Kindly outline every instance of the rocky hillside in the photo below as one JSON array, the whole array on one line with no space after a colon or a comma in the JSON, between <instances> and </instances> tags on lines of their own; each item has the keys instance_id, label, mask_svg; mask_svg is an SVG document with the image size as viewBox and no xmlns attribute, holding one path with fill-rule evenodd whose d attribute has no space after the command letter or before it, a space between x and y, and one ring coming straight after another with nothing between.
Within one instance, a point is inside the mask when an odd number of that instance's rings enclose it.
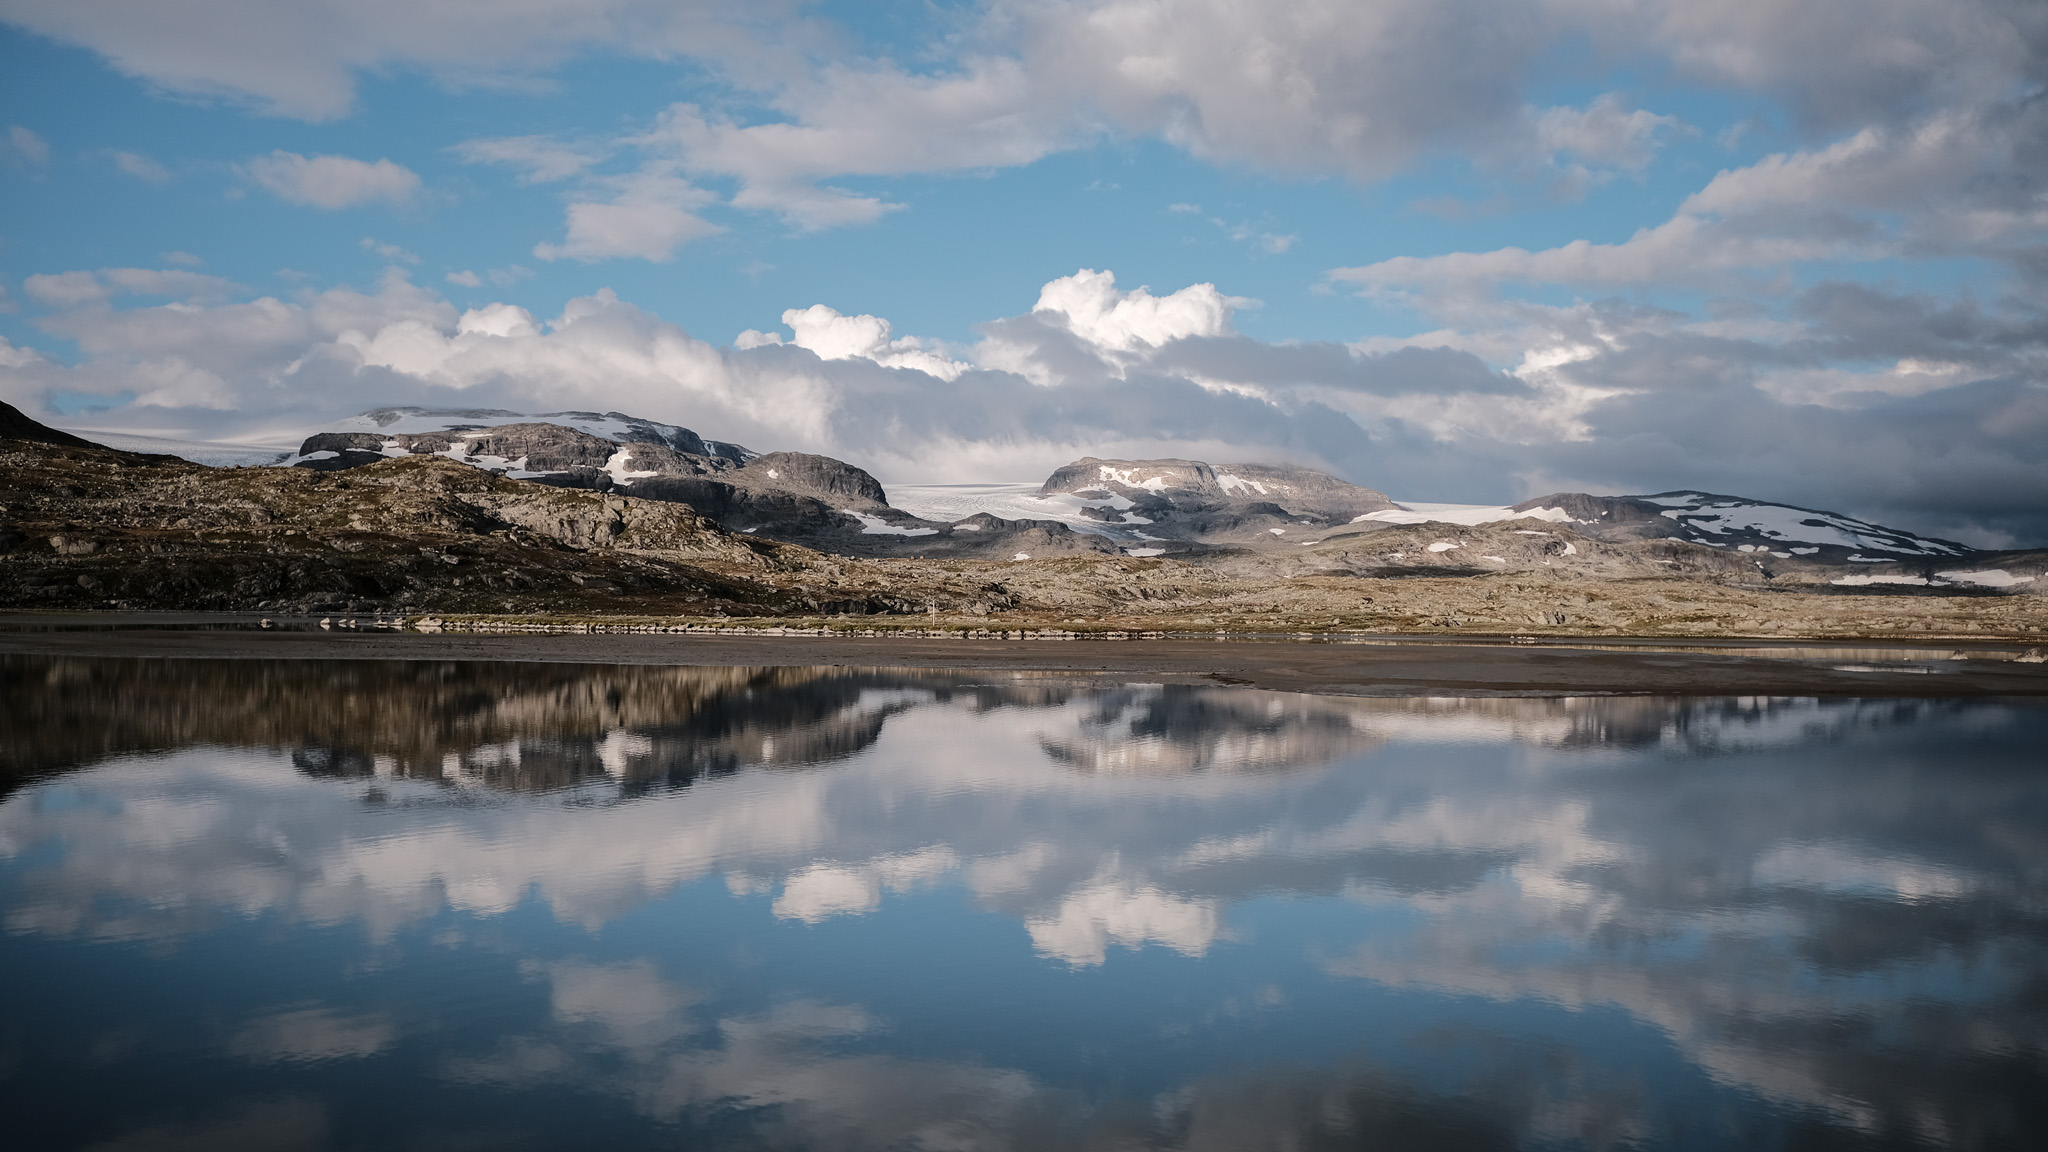
<instances>
[{"instance_id":1,"label":"rocky hillside","mask_svg":"<svg viewBox=\"0 0 2048 1152\"><path fill-rule=\"evenodd\" d=\"M1054 472L1027 504L1064 508L1071 524L1120 539L1131 556L1166 555L1246 576L1328 574L1381 578L1562 571L1610 581L1675 576L1767 584L1879 589L1888 592L1953 589L1990 593L2048 593L2048 550L1985 551L1828 512L1692 491L1613 497L1561 492L1509 506L1401 505L1378 493L1311 470L1278 466L1216 465L1190 460L1104 460L1085 457Z\"/></svg>"},{"instance_id":2,"label":"rocky hillside","mask_svg":"<svg viewBox=\"0 0 2048 1152\"><path fill-rule=\"evenodd\" d=\"M606 492L525 483L430 454L386 458L344 471L285 468L216 468L78 443L0 404L8 435L0 440L0 607L243 609L289 613L385 610L507 612L599 610L711 616L922 612L932 608L986 614L1014 603L999 587L914 565L875 565L731 532L685 505Z\"/></svg>"},{"instance_id":3,"label":"rocky hillside","mask_svg":"<svg viewBox=\"0 0 2048 1152\"><path fill-rule=\"evenodd\" d=\"M1002 559L1116 553L1116 544L1055 521L1019 521L981 515L955 523L925 520L890 506L883 486L864 470L828 457L792 452L759 454L736 445L706 440L691 430L616 413L565 412L528 416L494 410L447 411L396 407L376 410L309 437L283 465L318 471L346 471L387 459L425 455L439 456L515 480L687 505L730 530L849 556Z\"/></svg>"},{"instance_id":4,"label":"rocky hillside","mask_svg":"<svg viewBox=\"0 0 2048 1152\"><path fill-rule=\"evenodd\" d=\"M1405 507L1315 473L1166 462L1186 471L1103 476L1132 462L1091 461L1030 502L1134 511L1141 496L1167 500L1139 529L1186 532L1175 556L1116 555L1109 536L979 513L947 523L945 537L1047 538L1047 555L945 555L942 533L881 503L873 478L836 460L799 454L685 453L666 439L621 441L540 420L492 426L467 439L429 428L389 434L447 438L444 452L379 449L353 466L217 468L86 444L0 409L0 608L248 610L286 616L381 612L840 620L914 614L917 627L1025 629L1448 630L1661 635L2040 635L2048 621L2048 552L1982 553L1833 516L1696 494L1622 498L1558 496L1507 509ZM772 515L787 536L822 508L860 526L859 535L895 535L925 554L898 559L834 555L778 540L742 517ZM537 463L584 469L602 451L600 472L655 472L604 490L517 476ZM1802 533L1852 532L1850 541L1792 544L1784 516ZM674 487L652 500L636 484L658 478ZM1066 540L1092 541L1101 551L1056 552ZM481 465L451 455L495 447ZM674 458L670 473L637 465Z\"/></svg>"},{"instance_id":5,"label":"rocky hillside","mask_svg":"<svg viewBox=\"0 0 2048 1152\"><path fill-rule=\"evenodd\" d=\"M1059 468L1042 484L1038 495L1041 500L1062 498L1097 531L1134 545L1133 554L1186 551L1187 545L1269 547L1279 535L1339 527L1366 513L1396 507L1386 495L1310 469L1262 464L1213 465L1192 460L1107 460L1089 457Z\"/></svg>"}]
</instances>

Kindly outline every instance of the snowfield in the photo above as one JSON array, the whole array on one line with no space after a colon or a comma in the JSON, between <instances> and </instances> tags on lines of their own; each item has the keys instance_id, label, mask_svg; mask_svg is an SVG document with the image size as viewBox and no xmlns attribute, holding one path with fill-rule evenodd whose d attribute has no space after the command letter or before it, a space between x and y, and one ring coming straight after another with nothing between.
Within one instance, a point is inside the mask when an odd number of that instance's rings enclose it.
<instances>
[{"instance_id":1,"label":"snowfield","mask_svg":"<svg viewBox=\"0 0 2048 1152\"><path fill-rule=\"evenodd\" d=\"M1399 507L1367 513L1354 518L1351 523L1374 522L1401 525L1440 523L1471 526L1510 520L1530 519L1554 523L1577 523L1561 508L1544 508L1519 511L1507 506L1474 505L1397 501Z\"/></svg>"},{"instance_id":2,"label":"snowfield","mask_svg":"<svg viewBox=\"0 0 2048 1152\"><path fill-rule=\"evenodd\" d=\"M1060 522L1075 530L1112 536L1103 522L1082 514L1082 508L1101 508L1122 511L1132 506L1127 497L1087 500L1068 492L1045 497L1038 496L1040 483L993 483L985 484L917 485L888 486L891 505L921 518L941 522L953 522L984 512L1002 519L1050 520ZM1125 515L1126 522L1144 523L1149 521Z\"/></svg>"},{"instance_id":3,"label":"snowfield","mask_svg":"<svg viewBox=\"0 0 2048 1152\"><path fill-rule=\"evenodd\" d=\"M938 529L921 527L903 527L891 524L879 516L871 514L866 514L849 509L841 509L842 513L855 519L863 525L862 535L897 535L913 537L933 535L937 534Z\"/></svg>"},{"instance_id":4,"label":"snowfield","mask_svg":"<svg viewBox=\"0 0 2048 1152\"><path fill-rule=\"evenodd\" d=\"M1949 556L1963 554L1957 548L1935 541L1897 532L1849 517L1774 504L1715 497L1689 491L1642 498L1649 502L1667 506L1662 515L1675 521L1691 535L1755 532L1786 543L1822 545L1923 556Z\"/></svg>"},{"instance_id":5,"label":"snowfield","mask_svg":"<svg viewBox=\"0 0 2048 1152\"><path fill-rule=\"evenodd\" d=\"M255 467L272 465L293 456L296 446L249 444L186 440L121 433L71 429L74 435L120 451L173 456L211 467Z\"/></svg>"}]
</instances>

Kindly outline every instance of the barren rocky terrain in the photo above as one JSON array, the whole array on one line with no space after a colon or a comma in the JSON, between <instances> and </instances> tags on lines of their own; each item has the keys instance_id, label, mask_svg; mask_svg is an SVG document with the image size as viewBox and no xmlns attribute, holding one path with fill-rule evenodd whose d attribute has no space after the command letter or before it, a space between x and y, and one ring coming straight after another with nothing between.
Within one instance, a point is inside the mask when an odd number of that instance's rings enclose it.
<instances>
[{"instance_id":1,"label":"barren rocky terrain","mask_svg":"<svg viewBox=\"0 0 2048 1152\"><path fill-rule=\"evenodd\" d=\"M1558 523L1376 525L1291 548L1213 549L1197 561L1088 553L1018 561L933 557L882 560L833 555L728 529L683 503L512 480L434 455L405 455L342 471L293 468L223 469L100 448L12 415L0 430L0 607L12 609L257 611L284 617L382 613L616 620L774 623L834 629L937 628L1000 631L1277 633L1355 631L1552 635L2039 638L2048 621L2040 580L2002 589L1838 584L1840 567L1726 551L1678 540L1605 542Z\"/></svg>"}]
</instances>

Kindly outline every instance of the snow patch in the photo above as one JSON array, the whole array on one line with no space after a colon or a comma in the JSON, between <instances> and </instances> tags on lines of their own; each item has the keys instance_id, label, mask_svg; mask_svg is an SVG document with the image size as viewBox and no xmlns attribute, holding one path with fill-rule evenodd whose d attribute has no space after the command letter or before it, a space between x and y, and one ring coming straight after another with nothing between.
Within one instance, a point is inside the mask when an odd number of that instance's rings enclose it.
<instances>
[{"instance_id":1,"label":"snow patch","mask_svg":"<svg viewBox=\"0 0 2048 1152\"><path fill-rule=\"evenodd\" d=\"M1839 577L1830 581L1832 585L1857 587L1875 585L1894 585L1927 586L1931 583L1923 577L1882 574L1870 575L1857 574ZM1941 586L1937 581L1935 586Z\"/></svg>"},{"instance_id":2,"label":"snow patch","mask_svg":"<svg viewBox=\"0 0 2048 1152\"><path fill-rule=\"evenodd\" d=\"M1641 499L1667 507L1663 514L1691 533L1727 534L1731 532L1753 532L1787 543L1823 545L1915 555L1958 555L1957 548L1894 531L1845 516L1774 504L1713 497L1700 493L1680 493Z\"/></svg>"},{"instance_id":3,"label":"snow patch","mask_svg":"<svg viewBox=\"0 0 2048 1152\"><path fill-rule=\"evenodd\" d=\"M1442 523L1471 526L1504 521L1529 519L1555 523L1578 523L1562 508L1541 508L1518 511L1509 506L1499 506L1406 502L1396 507L1363 514L1354 518L1350 523L1371 522L1405 525L1429 523Z\"/></svg>"},{"instance_id":4,"label":"snow patch","mask_svg":"<svg viewBox=\"0 0 2048 1152\"><path fill-rule=\"evenodd\" d=\"M888 535L898 535L910 537L937 535L938 529L923 527L904 527L891 524L878 515L863 513L848 509L841 509L842 513L856 519L863 525L861 534Z\"/></svg>"},{"instance_id":5,"label":"snow patch","mask_svg":"<svg viewBox=\"0 0 2048 1152\"><path fill-rule=\"evenodd\" d=\"M2001 569L1958 571L1944 571L1937 573L1938 576L1955 581L1979 586L2003 588L2016 586L2034 581L2037 577L2016 575Z\"/></svg>"},{"instance_id":6,"label":"snow patch","mask_svg":"<svg viewBox=\"0 0 2048 1152\"><path fill-rule=\"evenodd\" d=\"M1154 476L1142 481L1131 479L1137 474L1138 469L1120 469L1110 465L1100 465L1099 470L1101 479L1117 483L1126 487L1141 488L1155 492L1163 492L1168 485L1164 477Z\"/></svg>"},{"instance_id":7,"label":"snow patch","mask_svg":"<svg viewBox=\"0 0 2048 1152\"><path fill-rule=\"evenodd\" d=\"M1228 494L1237 494L1239 489L1249 488L1261 495L1269 494L1267 485L1259 481L1248 479L1226 472L1218 471L1216 475L1220 487ZM1274 488L1281 491L1292 491L1291 486L1275 484Z\"/></svg>"},{"instance_id":8,"label":"snow patch","mask_svg":"<svg viewBox=\"0 0 2048 1152\"><path fill-rule=\"evenodd\" d=\"M1135 504L1125 496L1106 494L1098 498L1084 498L1074 493L1038 494L1039 484L999 483L991 484L921 485L890 485L891 504L922 519L952 522L983 512L1003 519L1044 520L1059 522L1076 531L1117 538L1144 537L1142 532L1115 532L1118 527L1086 515L1084 509L1109 509L1124 513L1122 524L1143 524L1152 522L1127 512Z\"/></svg>"},{"instance_id":9,"label":"snow patch","mask_svg":"<svg viewBox=\"0 0 2048 1152\"><path fill-rule=\"evenodd\" d=\"M1164 554L1164 548L1128 548L1124 549L1125 554L1135 557L1150 557Z\"/></svg>"},{"instance_id":10,"label":"snow patch","mask_svg":"<svg viewBox=\"0 0 2048 1152\"><path fill-rule=\"evenodd\" d=\"M602 470L611 476L615 484L629 487L634 480L658 475L656 470L629 470L631 446L623 446L609 457Z\"/></svg>"},{"instance_id":11,"label":"snow patch","mask_svg":"<svg viewBox=\"0 0 2048 1152\"><path fill-rule=\"evenodd\" d=\"M1460 548L1461 544L1443 541L1439 541L1433 543L1428 546L1427 550L1432 553L1440 553Z\"/></svg>"}]
</instances>

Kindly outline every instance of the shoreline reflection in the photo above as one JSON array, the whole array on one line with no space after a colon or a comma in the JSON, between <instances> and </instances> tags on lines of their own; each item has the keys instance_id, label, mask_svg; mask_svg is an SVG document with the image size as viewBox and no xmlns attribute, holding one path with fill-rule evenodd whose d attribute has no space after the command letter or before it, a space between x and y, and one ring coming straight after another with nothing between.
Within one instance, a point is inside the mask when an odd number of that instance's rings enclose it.
<instances>
[{"instance_id":1,"label":"shoreline reflection","mask_svg":"<svg viewBox=\"0 0 2048 1152\"><path fill-rule=\"evenodd\" d=\"M622 1141L780 1147L1434 1147L1784 1145L1995 1147L2048 1133L2048 858L2048 712L2025 703L1774 699L1354 699L1034 676L874 670L10 660L0 664L15 715L0 744L12 791L0 804L0 958L42 976L5 991L25 1051L0 1077L51 1092L65 1067L134 1084L179 1055L212 1104L179 1123L278 1127L310 1146L349 1144L370 1102L336 1086L375 1068L427 1101L544 1095ZM124 971L167 1031L137 1030L95 1000L98 971ZM142 1089L132 1114L64 1120L104 1138L173 1130ZM68 1034L99 1037L67 1058Z\"/></svg>"}]
</instances>

